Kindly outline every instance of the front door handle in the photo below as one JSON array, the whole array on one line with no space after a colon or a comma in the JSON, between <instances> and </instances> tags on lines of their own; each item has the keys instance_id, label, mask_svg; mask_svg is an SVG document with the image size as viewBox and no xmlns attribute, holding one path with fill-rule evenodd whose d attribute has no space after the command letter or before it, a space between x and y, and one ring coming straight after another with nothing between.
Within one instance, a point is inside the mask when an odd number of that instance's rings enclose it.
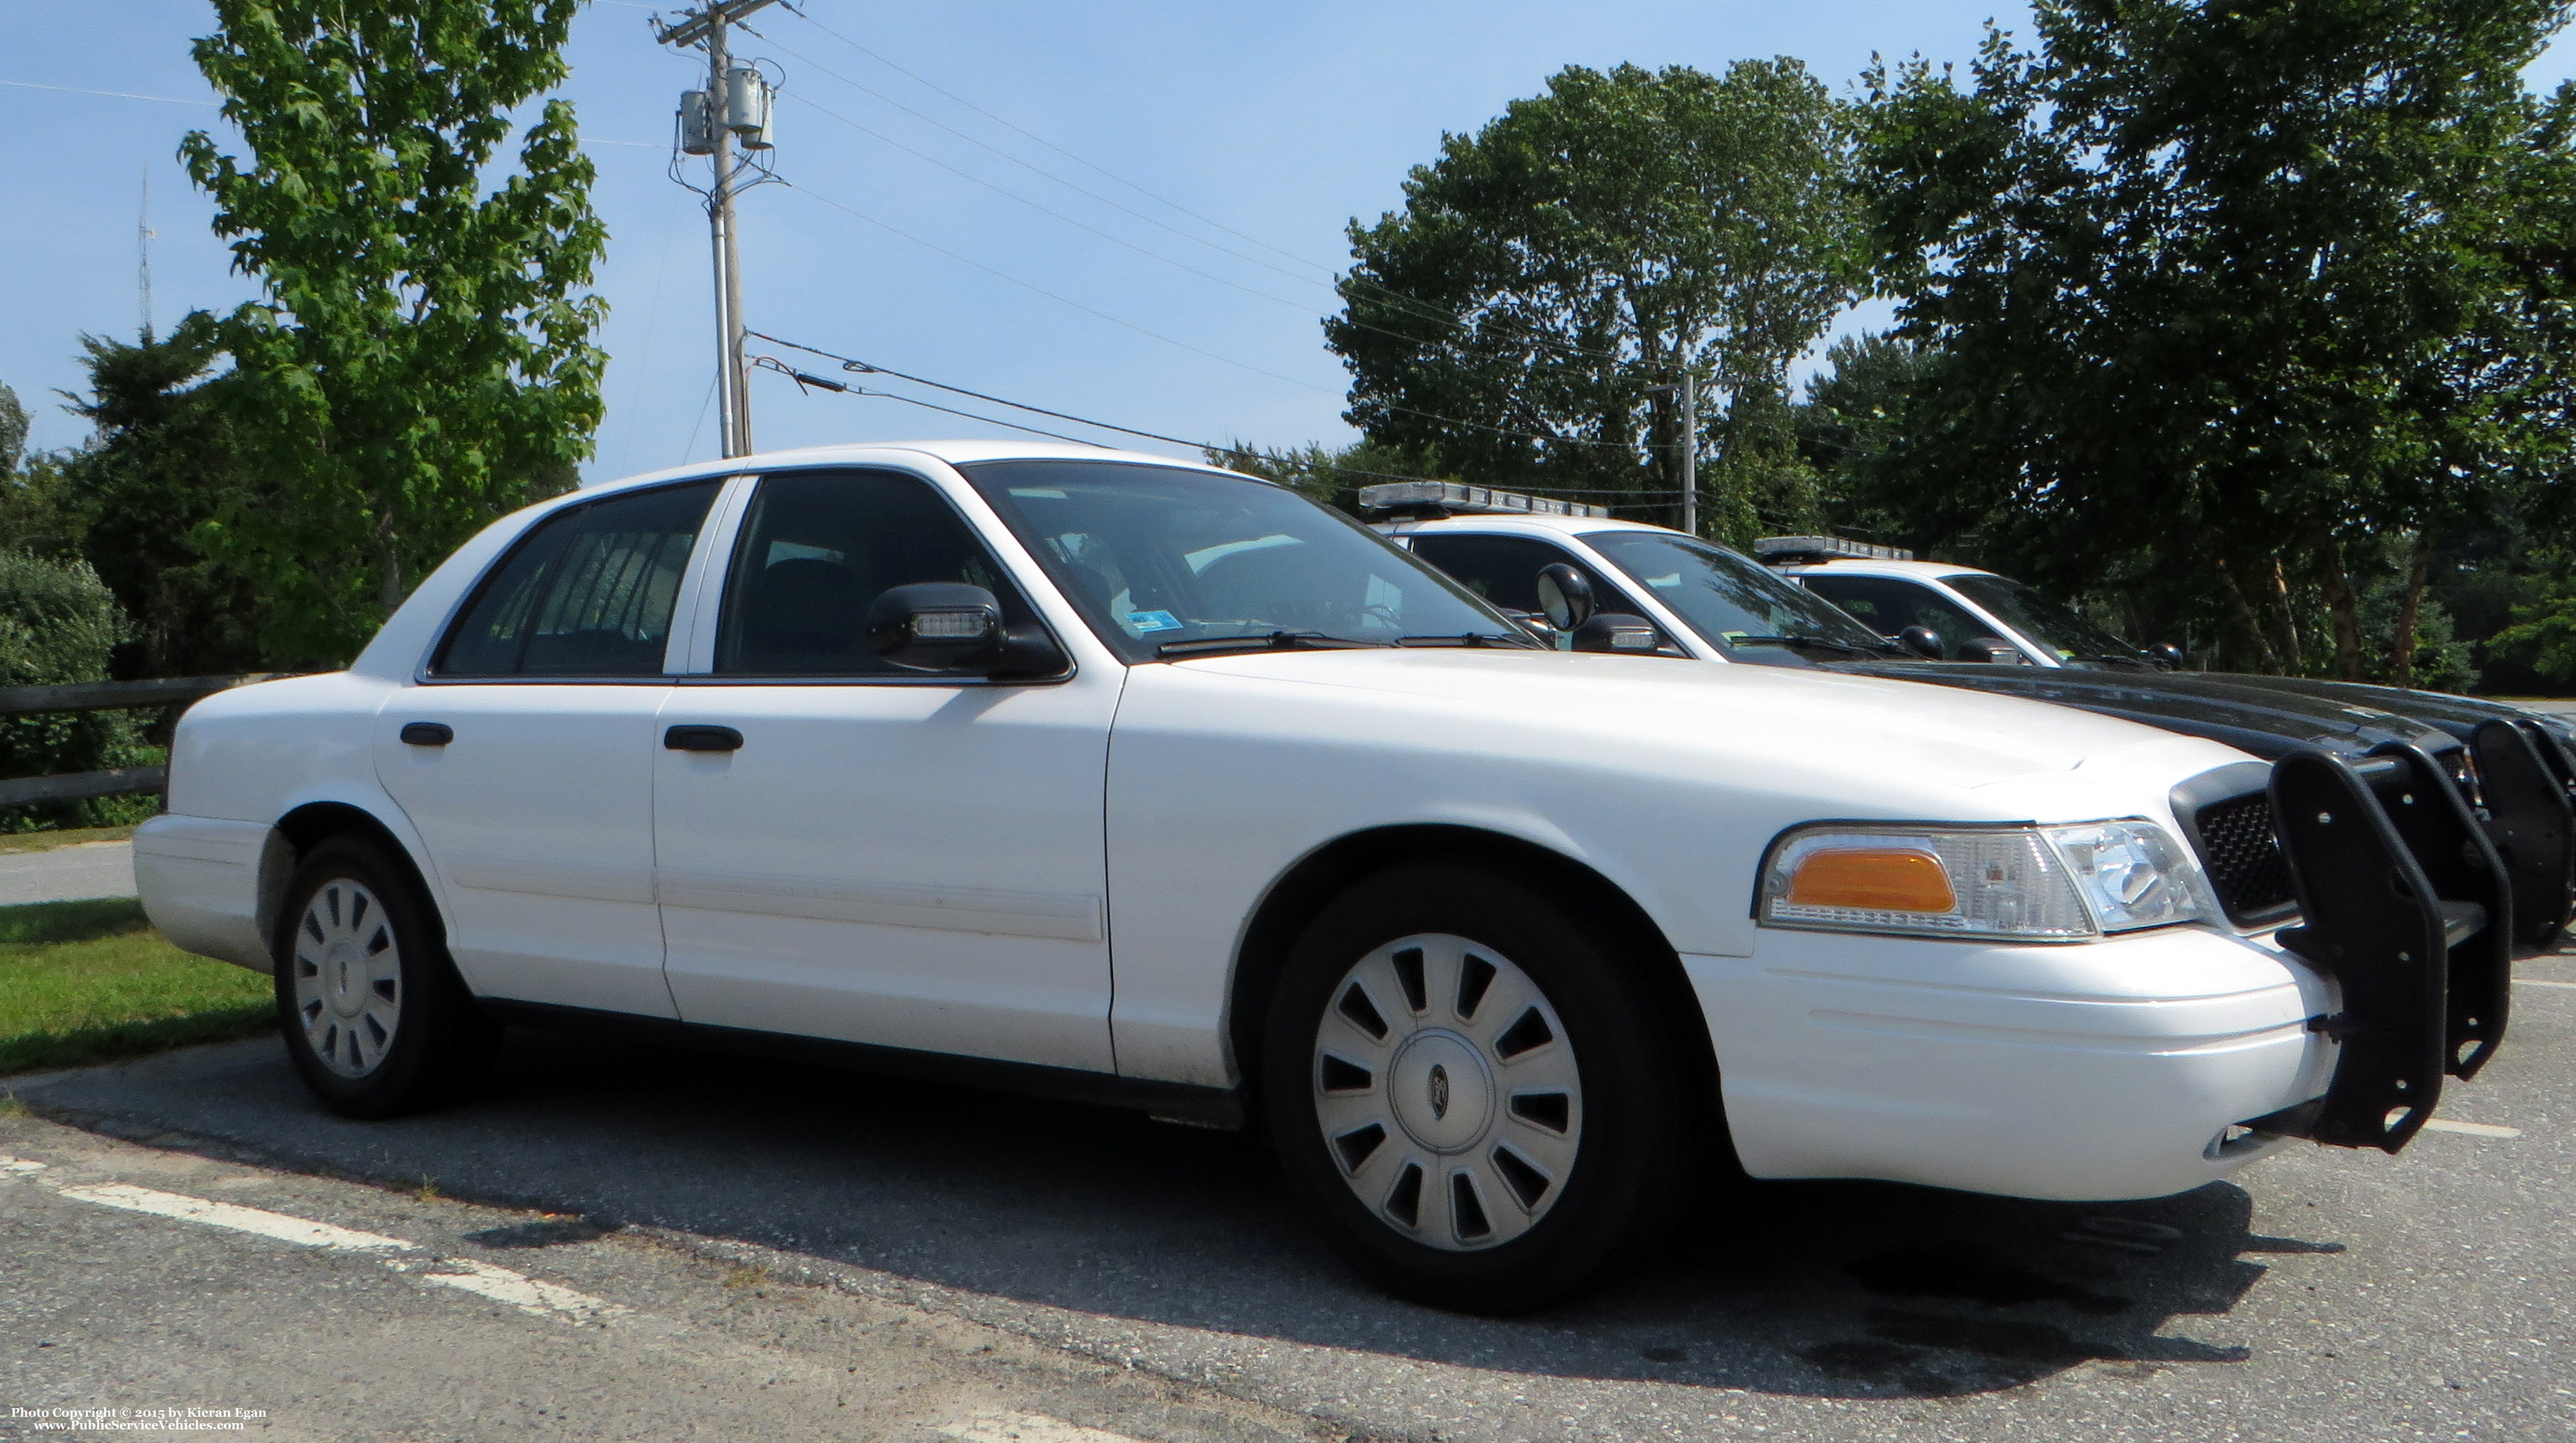
<instances>
[{"instance_id":1,"label":"front door handle","mask_svg":"<svg viewBox=\"0 0 2576 1443\"><path fill-rule=\"evenodd\" d=\"M449 725L435 722L417 721L402 726L398 734L400 741L408 745L431 747L444 747L454 740L454 731Z\"/></svg>"},{"instance_id":2,"label":"front door handle","mask_svg":"<svg viewBox=\"0 0 2576 1443\"><path fill-rule=\"evenodd\" d=\"M740 749L744 740L740 732L730 727L711 725L673 725L665 731L664 746L670 750L700 752L730 752Z\"/></svg>"}]
</instances>

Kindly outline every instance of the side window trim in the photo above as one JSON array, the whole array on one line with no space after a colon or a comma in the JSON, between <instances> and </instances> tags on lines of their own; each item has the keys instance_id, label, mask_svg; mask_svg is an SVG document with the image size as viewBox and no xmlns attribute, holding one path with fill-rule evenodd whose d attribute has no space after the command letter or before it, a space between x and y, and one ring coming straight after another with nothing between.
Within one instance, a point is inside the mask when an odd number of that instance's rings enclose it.
<instances>
[{"instance_id":1,"label":"side window trim","mask_svg":"<svg viewBox=\"0 0 2576 1443\"><path fill-rule=\"evenodd\" d=\"M666 675L679 679L713 672L718 619L734 538L749 509L748 501L761 476L750 472L731 475L712 506L685 575L665 664Z\"/></svg>"},{"instance_id":2,"label":"side window trim","mask_svg":"<svg viewBox=\"0 0 2576 1443\"><path fill-rule=\"evenodd\" d=\"M744 478L738 476L693 476L658 485L585 498L577 491L533 520L494 556L462 592L414 667L413 683L426 686L489 685L595 685L618 686L669 685L676 641L684 624L693 618L688 587L703 565L713 521L725 501ZM485 590L540 530L568 514L608 500L703 483L722 482L693 542L691 555L684 567L682 590L675 598L670 637L666 639L662 672L654 675L445 674L435 668L482 597ZM550 574L554 562L550 558L545 569Z\"/></svg>"}]
</instances>

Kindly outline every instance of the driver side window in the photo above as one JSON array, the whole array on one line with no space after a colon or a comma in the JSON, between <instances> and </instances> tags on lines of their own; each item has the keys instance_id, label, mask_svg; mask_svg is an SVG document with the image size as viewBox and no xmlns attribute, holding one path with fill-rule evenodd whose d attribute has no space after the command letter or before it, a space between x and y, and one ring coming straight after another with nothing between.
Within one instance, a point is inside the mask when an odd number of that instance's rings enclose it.
<instances>
[{"instance_id":1,"label":"driver side window","mask_svg":"<svg viewBox=\"0 0 2576 1443\"><path fill-rule=\"evenodd\" d=\"M742 525L726 586L715 666L717 675L857 677L912 674L877 655L865 642L866 616L875 599L894 587L924 582L957 582L983 587L999 601L1006 626L1032 623L1035 614L970 526L925 479L891 471L815 471L768 476L761 481Z\"/></svg>"},{"instance_id":2,"label":"driver side window","mask_svg":"<svg viewBox=\"0 0 2576 1443\"><path fill-rule=\"evenodd\" d=\"M1413 553L1438 568L1495 607L1534 615L1542 610L1536 587L1538 572L1552 563L1574 565L1591 583L1602 612L1633 612L1638 609L1619 588L1560 548L1541 540L1525 537L1443 532L1413 535L1410 540Z\"/></svg>"},{"instance_id":3,"label":"driver side window","mask_svg":"<svg viewBox=\"0 0 2576 1443\"><path fill-rule=\"evenodd\" d=\"M1809 573L1799 578L1807 588L1845 610L1882 635L1892 637L1911 626L1926 626L1939 635L1944 659L1986 659L1981 651L1970 657L1969 642L1992 635L1994 629L1925 586L1890 578Z\"/></svg>"}]
</instances>

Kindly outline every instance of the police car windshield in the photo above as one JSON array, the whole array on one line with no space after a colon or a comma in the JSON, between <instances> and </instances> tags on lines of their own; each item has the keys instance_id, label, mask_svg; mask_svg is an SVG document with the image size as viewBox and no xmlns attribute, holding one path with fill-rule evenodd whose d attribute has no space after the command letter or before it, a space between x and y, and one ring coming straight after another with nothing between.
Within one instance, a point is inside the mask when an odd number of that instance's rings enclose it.
<instances>
[{"instance_id":1,"label":"police car windshield","mask_svg":"<svg viewBox=\"0 0 2576 1443\"><path fill-rule=\"evenodd\" d=\"M1027 460L970 464L960 467L1103 640L1130 662L1223 652L1226 638L1276 638L1282 649L1336 643L1394 645L1425 638L1487 638L1502 645L1525 645L1526 634L1442 575L1356 522L1285 488L1261 481L1177 468L1111 461Z\"/></svg>"},{"instance_id":2,"label":"police car windshield","mask_svg":"<svg viewBox=\"0 0 2576 1443\"><path fill-rule=\"evenodd\" d=\"M2059 660L2110 660L2139 656L2139 649L2055 600L2018 581L1998 575L1963 575L1944 578L1947 584L2019 632L2053 651Z\"/></svg>"},{"instance_id":3,"label":"police car windshield","mask_svg":"<svg viewBox=\"0 0 2576 1443\"><path fill-rule=\"evenodd\" d=\"M1779 638L1808 639L1880 653L1887 649L1884 640L1834 605L1781 578L1750 558L1682 535L1648 531L1591 532L1584 538L1593 548L1682 617L1707 640L1721 646L1777 644Z\"/></svg>"}]
</instances>

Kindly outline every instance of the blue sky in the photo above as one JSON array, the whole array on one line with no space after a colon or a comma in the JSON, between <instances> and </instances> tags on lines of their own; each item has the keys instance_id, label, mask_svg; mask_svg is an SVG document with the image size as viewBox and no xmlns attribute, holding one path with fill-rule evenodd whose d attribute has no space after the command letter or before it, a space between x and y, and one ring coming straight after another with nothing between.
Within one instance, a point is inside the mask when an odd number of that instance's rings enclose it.
<instances>
[{"instance_id":1,"label":"blue sky","mask_svg":"<svg viewBox=\"0 0 2576 1443\"><path fill-rule=\"evenodd\" d=\"M1343 441L1344 372L1319 339L1346 220L1394 207L1406 168L1433 157L1443 131L1471 131L1566 63L1722 66L1738 58L1794 55L1841 93L1877 53L1965 60L1989 15L2019 25L2021 8L1945 0L1745 4L1439 0L1280 4L965 0L909 6L802 0L808 20L771 8L739 47L784 69L778 162L795 187L765 186L742 201L747 317L752 327L938 380L1175 436L1276 445ZM185 130L217 123L186 46L213 25L208 5L179 0L83 5L0 0L0 83L0 192L13 200L0 251L0 372L35 414L33 445L75 445L87 430L52 393L77 387L80 334L132 335L139 323L136 232L139 192L149 174L154 312L163 327L188 307L224 308L250 296L172 156ZM576 22L568 87L601 175L594 199L613 236L597 289L610 301L608 413L590 475L620 475L716 454L705 215L665 174L671 110L693 64L652 42L646 5L596 0ZM763 449L850 440L1010 433L884 400L802 395L781 376L754 378L754 423ZM2552 86L2576 67L2565 42L2534 66L2533 82ZM26 83L167 99L132 99L25 88Z\"/></svg>"}]
</instances>

